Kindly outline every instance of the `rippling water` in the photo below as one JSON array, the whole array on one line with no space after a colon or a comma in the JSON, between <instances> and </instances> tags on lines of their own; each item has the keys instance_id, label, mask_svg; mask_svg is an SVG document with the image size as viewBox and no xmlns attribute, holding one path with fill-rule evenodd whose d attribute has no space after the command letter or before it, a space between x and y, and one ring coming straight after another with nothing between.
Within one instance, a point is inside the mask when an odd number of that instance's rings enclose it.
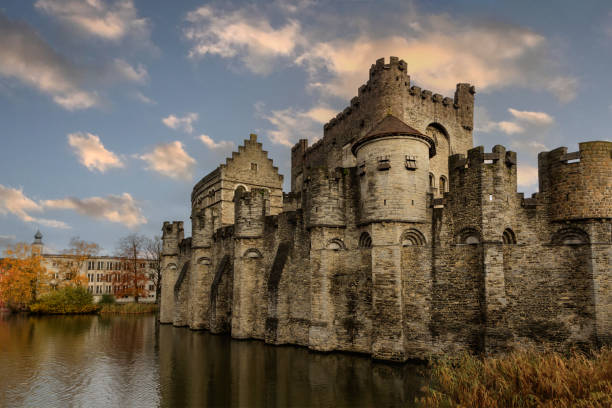
<instances>
[{"instance_id":1,"label":"rippling water","mask_svg":"<svg viewBox=\"0 0 612 408\"><path fill-rule=\"evenodd\" d=\"M335 353L327 354L313 353L304 348L267 346L263 342L232 340L228 337L157 324L154 316L77 316L37 317L0 315L0 407L202 407L206 406L269 407L411 406L424 380L419 374L420 368L409 365L390 365L372 362L368 357Z\"/></svg>"}]
</instances>

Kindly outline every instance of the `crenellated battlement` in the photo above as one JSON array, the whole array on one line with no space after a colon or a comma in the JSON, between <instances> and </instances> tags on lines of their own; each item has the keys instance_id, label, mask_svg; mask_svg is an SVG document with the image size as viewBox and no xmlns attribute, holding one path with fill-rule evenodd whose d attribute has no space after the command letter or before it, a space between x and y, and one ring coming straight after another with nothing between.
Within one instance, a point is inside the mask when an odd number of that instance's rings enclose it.
<instances>
[{"instance_id":1,"label":"crenellated battlement","mask_svg":"<svg viewBox=\"0 0 612 408\"><path fill-rule=\"evenodd\" d=\"M183 221L174 221L172 222L166 221L163 223L162 234L162 238L163 246L162 255L166 256L170 256L177 255L179 251L179 246L184 237Z\"/></svg>"},{"instance_id":2,"label":"crenellated battlement","mask_svg":"<svg viewBox=\"0 0 612 408\"><path fill-rule=\"evenodd\" d=\"M466 159L466 156L462 154L457 154L449 156L449 172L452 173L458 170L463 170L471 168L480 168L485 165L502 166L502 165L508 168L512 167L516 167L517 161L516 152L510 151L506 151L505 146L497 145L493 147L491 152L485 152L483 146L479 146L469 150Z\"/></svg>"},{"instance_id":3,"label":"crenellated battlement","mask_svg":"<svg viewBox=\"0 0 612 408\"><path fill-rule=\"evenodd\" d=\"M602 141L580 143L578 152L568 152L567 147L561 147L548 152L543 152L538 155L540 191L548 202L550 216L555 220L585 219L594 218L612 218L612 155L612 142Z\"/></svg>"}]
</instances>

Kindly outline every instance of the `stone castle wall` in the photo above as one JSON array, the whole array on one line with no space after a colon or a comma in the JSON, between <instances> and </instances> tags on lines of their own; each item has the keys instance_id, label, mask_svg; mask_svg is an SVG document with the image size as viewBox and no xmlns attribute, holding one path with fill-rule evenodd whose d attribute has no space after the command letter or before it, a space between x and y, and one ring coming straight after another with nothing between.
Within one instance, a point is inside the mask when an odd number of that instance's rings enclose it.
<instances>
[{"instance_id":1,"label":"stone castle wall","mask_svg":"<svg viewBox=\"0 0 612 408\"><path fill-rule=\"evenodd\" d=\"M253 135L231 158L233 164L220 167L195 186L192 198L192 237L184 240L181 222L164 223L164 269L160 322L261 340L271 344L296 344L320 351L338 350L365 353L378 359L399 361L461 350L497 354L525 344L563 349L612 343L612 199L612 142L583 142L576 154L562 148L540 154L540 192L527 199L516 191L517 154L497 145L488 153L481 147L470 147L474 88L460 83L455 99L445 98L411 87L402 62L394 59L387 65L376 62L366 87L345 111L325 126L325 138L310 148L301 140L292 150L292 193L279 196L282 180ZM430 159L426 144L413 139L387 137L368 142L348 161L346 151L366 129L389 112L404 112L403 118L436 141L436 152L447 156L443 167L436 155ZM221 201L205 198L213 186L229 186ZM268 180L267 186L256 185L249 170L256 163L262 180ZM417 156L417 169L406 166L406 155Z\"/></svg>"}]
</instances>

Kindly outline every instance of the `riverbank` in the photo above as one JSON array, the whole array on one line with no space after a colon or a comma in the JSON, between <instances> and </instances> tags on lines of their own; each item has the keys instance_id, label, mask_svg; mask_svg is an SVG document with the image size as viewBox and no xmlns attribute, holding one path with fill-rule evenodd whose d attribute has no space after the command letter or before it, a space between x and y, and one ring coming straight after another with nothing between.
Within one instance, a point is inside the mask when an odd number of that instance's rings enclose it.
<instances>
[{"instance_id":1,"label":"riverbank","mask_svg":"<svg viewBox=\"0 0 612 408\"><path fill-rule=\"evenodd\" d=\"M589 355L577 352L573 352L566 355L552 352L538 352L533 350L519 351L497 358L481 358L466 354L454 358L446 357L433 363L430 386L425 390L426 396L419 400L422 407L444 407L463 406L488 408L509 407L612 407L612 349L606 348Z\"/></svg>"},{"instance_id":2,"label":"riverbank","mask_svg":"<svg viewBox=\"0 0 612 408\"><path fill-rule=\"evenodd\" d=\"M156 313L160 307L157 304L151 303L116 303L112 304L103 304L99 314L145 314Z\"/></svg>"}]
</instances>

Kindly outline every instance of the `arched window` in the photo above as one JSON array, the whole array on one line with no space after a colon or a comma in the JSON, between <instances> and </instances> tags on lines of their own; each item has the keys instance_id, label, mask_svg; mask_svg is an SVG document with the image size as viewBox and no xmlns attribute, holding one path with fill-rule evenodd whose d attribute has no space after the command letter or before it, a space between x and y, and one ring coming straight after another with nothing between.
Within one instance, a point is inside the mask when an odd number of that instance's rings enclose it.
<instances>
[{"instance_id":1,"label":"arched window","mask_svg":"<svg viewBox=\"0 0 612 408\"><path fill-rule=\"evenodd\" d=\"M559 230L553 235L552 240L552 244L567 245L573 245L586 244L590 242L589 235L584 231L578 228L572 227L564 228Z\"/></svg>"},{"instance_id":2,"label":"arched window","mask_svg":"<svg viewBox=\"0 0 612 408\"><path fill-rule=\"evenodd\" d=\"M440 194L442 194L447 191L447 181L445 176L441 176L439 180L439 190Z\"/></svg>"},{"instance_id":3,"label":"arched window","mask_svg":"<svg viewBox=\"0 0 612 408\"><path fill-rule=\"evenodd\" d=\"M467 227L463 229L457 236L457 243L462 244L480 244L480 234L476 229Z\"/></svg>"},{"instance_id":4,"label":"arched window","mask_svg":"<svg viewBox=\"0 0 612 408\"><path fill-rule=\"evenodd\" d=\"M241 197L247 190L245 186L240 185L236 187L236 188L234 191L234 196L233 201L235 201Z\"/></svg>"},{"instance_id":5,"label":"arched window","mask_svg":"<svg viewBox=\"0 0 612 408\"><path fill-rule=\"evenodd\" d=\"M261 258L262 256L261 252L257 249L255 248L251 248L244 252L244 254L243 257L248 258Z\"/></svg>"},{"instance_id":6,"label":"arched window","mask_svg":"<svg viewBox=\"0 0 612 408\"><path fill-rule=\"evenodd\" d=\"M368 232L363 232L360 236L359 243L359 247L362 248L371 248L372 246L372 241L371 237Z\"/></svg>"},{"instance_id":7,"label":"arched window","mask_svg":"<svg viewBox=\"0 0 612 408\"><path fill-rule=\"evenodd\" d=\"M342 250L346 248L342 240L335 238L328 242L326 249L331 250L338 251Z\"/></svg>"},{"instance_id":8,"label":"arched window","mask_svg":"<svg viewBox=\"0 0 612 408\"><path fill-rule=\"evenodd\" d=\"M503 244L515 244L517 243L516 236L513 231L509 228L506 228L503 233L502 236L502 240Z\"/></svg>"},{"instance_id":9,"label":"arched window","mask_svg":"<svg viewBox=\"0 0 612 408\"><path fill-rule=\"evenodd\" d=\"M432 190L435 186L435 175L434 177L433 173L429 173L429 186Z\"/></svg>"},{"instance_id":10,"label":"arched window","mask_svg":"<svg viewBox=\"0 0 612 408\"><path fill-rule=\"evenodd\" d=\"M419 230L411 228L412 229L407 230L402 234L401 239L401 245L405 247L408 246L422 246L426 244L426 240L425 237Z\"/></svg>"}]
</instances>

